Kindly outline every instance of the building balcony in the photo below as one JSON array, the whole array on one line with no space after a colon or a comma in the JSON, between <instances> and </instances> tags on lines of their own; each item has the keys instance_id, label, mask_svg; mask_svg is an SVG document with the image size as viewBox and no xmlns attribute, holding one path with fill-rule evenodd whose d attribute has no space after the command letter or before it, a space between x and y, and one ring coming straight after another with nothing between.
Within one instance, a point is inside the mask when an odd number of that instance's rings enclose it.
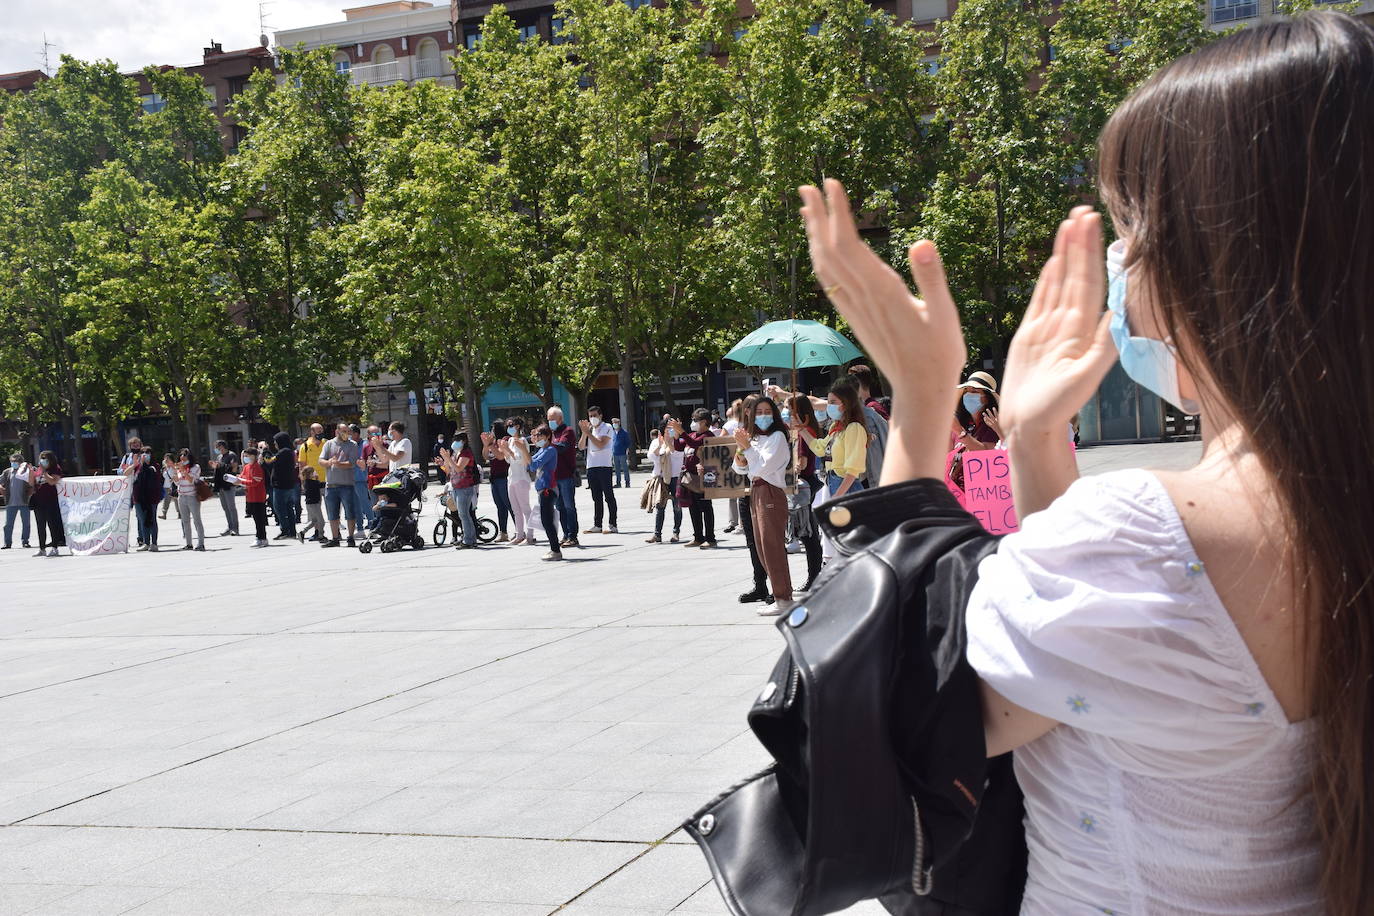
<instances>
[{"instance_id":1,"label":"building balcony","mask_svg":"<svg viewBox=\"0 0 1374 916\"><path fill-rule=\"evenodd\" d=\"M351 80L354 85L385 85L402 81L400 65L396 60L383 63L354 66L349 71Z\"/></svg>"}]
</instances>

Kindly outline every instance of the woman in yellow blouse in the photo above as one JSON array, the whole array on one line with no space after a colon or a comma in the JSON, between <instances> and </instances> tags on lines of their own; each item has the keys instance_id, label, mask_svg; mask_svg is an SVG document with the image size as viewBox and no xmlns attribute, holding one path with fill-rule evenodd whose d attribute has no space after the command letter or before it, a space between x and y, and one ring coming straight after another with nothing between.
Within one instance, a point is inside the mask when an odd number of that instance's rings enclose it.
<instances>
[{"instance_id":1,"label":"woman in yellow blouse","mask_svg":"<svg viewBox=\"0 0 1374 916\"><path fill-rule=\"evenodd\" d=\"M857 386L848 376L836 380L831 386L827 400L826 413L832 422L826 437L817 437L804 427L798 430L800 436L815 455L824 456L829 450L829 457L826 463L826 483L831 498L842 496L855 489L863 489L864 485L859 479L865 472L868 436Z\"/></svg>"}]
</instances>

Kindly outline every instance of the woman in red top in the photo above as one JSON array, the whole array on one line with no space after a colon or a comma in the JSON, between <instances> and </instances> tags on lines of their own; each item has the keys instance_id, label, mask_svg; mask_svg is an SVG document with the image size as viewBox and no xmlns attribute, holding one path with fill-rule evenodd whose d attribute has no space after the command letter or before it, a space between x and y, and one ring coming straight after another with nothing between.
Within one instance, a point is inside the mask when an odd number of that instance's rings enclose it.
<instances>
[{"instance_id":1,"label":"woman in red top","mask_svg":"<svg viewBox=\"0 0 1374 916\"><path fill-rule=\"evenodd\" d=\"M35 556L57 557L57 548L66 546L64 529L60 511L57 487L64 475L53 451L45 450L39 454L38 467L32 469L30 506L34 514L38 532L39 548ZM51 533L51 548L47 547L48 533Z\"/></svg>"},{"instance_id":2,"label":"woman in red top","mask_svg":"<svg viewBox=\"0 0 1374 916\"><path fill-rule=\"evenodd\" d=\"M239 476L239 482L245 489L245 514L254 521L256 540L252 547L259 548L268 546L266 522L266 510L267 494L265 485L263 468L259 461L259 452L257 448L249 447L243 450L242 470Z\"/></svg>"}]
</instances>

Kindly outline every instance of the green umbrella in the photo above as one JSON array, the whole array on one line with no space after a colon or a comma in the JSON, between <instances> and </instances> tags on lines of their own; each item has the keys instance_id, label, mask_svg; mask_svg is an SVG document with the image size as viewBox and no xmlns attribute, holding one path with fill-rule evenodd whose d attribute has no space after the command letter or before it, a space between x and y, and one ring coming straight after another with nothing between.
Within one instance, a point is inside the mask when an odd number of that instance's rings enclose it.
<instances>
[{"instance_id":1,"label":"green umbrella","mask_svg":"<svg viewBox=\"0 0 1374 916\"><path fill-rule=\"evenodd\" d=\"M862 356L861 352L851 341L828 326L812 320L781 320L766 324L747 335L728 352L725 358L752 367L785 367L800 368L839 365Z\"/></svg>"}]
</instances>

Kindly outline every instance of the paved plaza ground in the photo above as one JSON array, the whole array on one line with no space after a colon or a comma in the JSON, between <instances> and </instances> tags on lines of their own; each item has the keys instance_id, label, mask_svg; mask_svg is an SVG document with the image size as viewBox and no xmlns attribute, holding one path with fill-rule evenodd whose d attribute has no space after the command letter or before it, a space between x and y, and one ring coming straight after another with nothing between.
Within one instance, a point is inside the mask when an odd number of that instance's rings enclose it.
<instances>
[{"instance_id":1,"label":"paved plaza ground","mask_svg":"<svg viewBox=\"0 0 1374 916\"><path fill-rule=\"evenodd\" d=\"M734 534L714 553L643 543L651 528L635 490L617 490L622 506L619 535L592 535L562 564L541 563L542 546L361 554L287 542L252 551L249 538L210 538L206 554L173 551L112 557L38 559L17 548L0 555L0 914L461 914L509 916L725 913L700 853L676 827L697 807L768 760L745 724L745 714L783 645L771 623L735 601L750 579L744 539ZM1085 474L1133 466L1184 467L1200 453L1195 444L1085 448L1079 458ZM205 503L207 530L222 529L218 505ZM180 530L173 513L161 541L174 545ZM580 511L584 527L592 519L585 488Z\"/></svg>"}]
</instances>

